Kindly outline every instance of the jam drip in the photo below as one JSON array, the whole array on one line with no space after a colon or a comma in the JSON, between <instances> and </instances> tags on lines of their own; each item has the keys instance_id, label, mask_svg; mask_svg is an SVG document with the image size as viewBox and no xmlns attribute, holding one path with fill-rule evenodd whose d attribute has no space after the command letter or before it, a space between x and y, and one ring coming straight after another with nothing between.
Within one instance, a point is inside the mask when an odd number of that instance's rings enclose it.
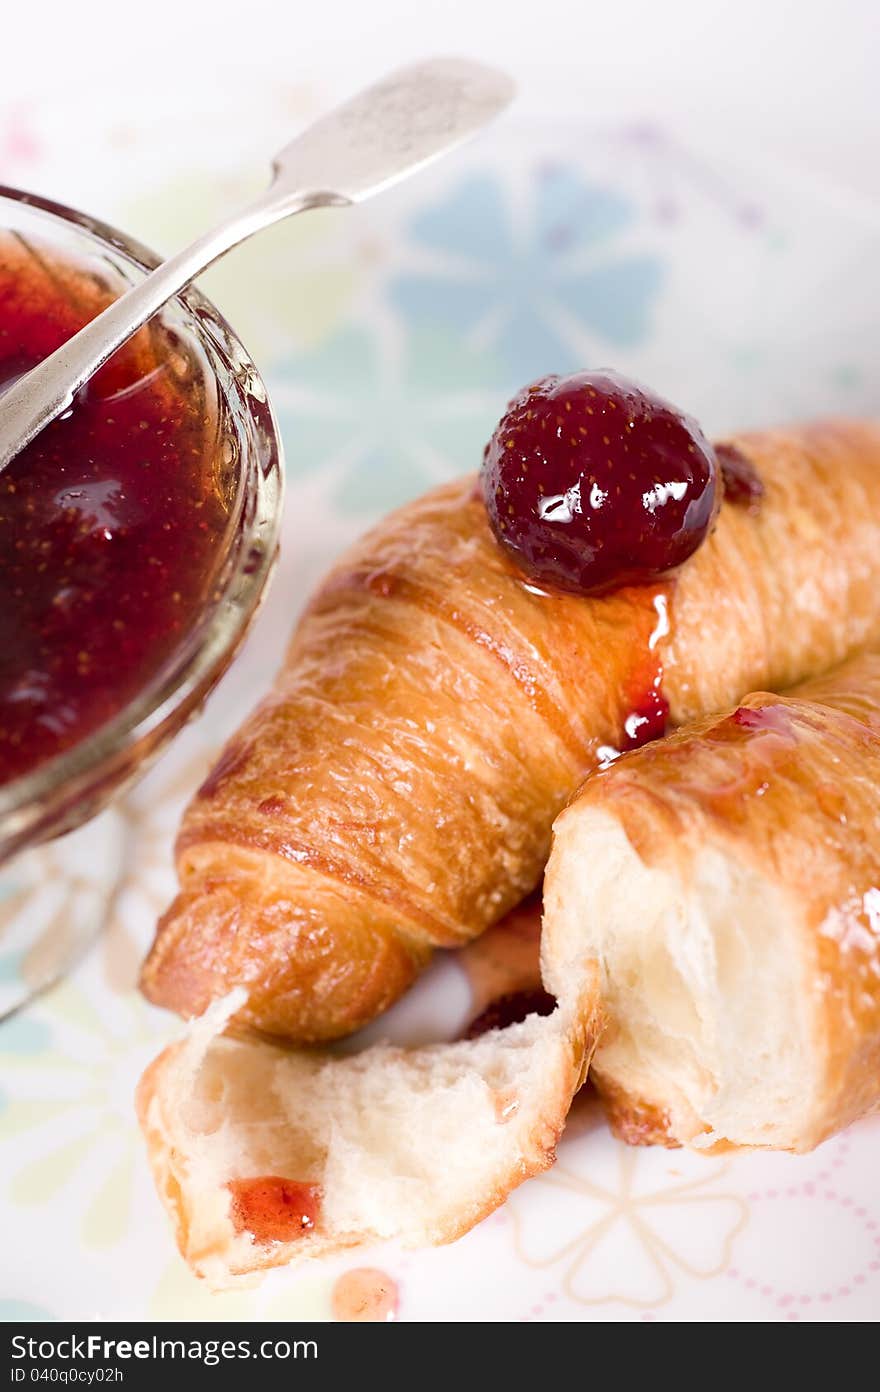
<instances>
[{"instance_id":1,"label":"jam drip","mask_svg":"<svg viewBox=\"0 0 880 1392\"><path fill-rule=\"evenodd\" d=\"M227 1185L232 1197L231 1218L237 1232L249 1232L257 1243L292 1242L314 1230L319 1218L322 1195L320 1186L298 1182L275 1176L265 1176L257 1178L233 1180Z\"/></svg>"},{"instance_id":2,"label":"jam drip","mask_svg":"<svg viewBox=\"0 0 880 1392\"><path fill-rule=\"evenodd\" d=\"M41 432L0 477L0 783L24 773L72 746L120 711L157 673L212 599L212 581L228 519L216 473L216 427L198 360L166 327L155 325L138 333L78 394L71 409ZM109 303L113 296L90 271L57 260L13 237L0 235L0 384L9 383L41 361Z\"/></svg>"},{"instance_id":3,"label":"jam drip","mask_svg":"<svg viewBox=\"0 0 880 1392\"><path fill-rule=\"evenodd\" d=\"M661 737L666 733L669 711L669 705L662 691L662 672L658 671L653 677L646 691L634 704L624 720L620 752L628 752Z\"/></svg>"},{"instance_id":4,"label":"jam drip","mask_svg":"<svg viewBox=\"0 0 880 1392\"><path fill-rule=\"evenodd\" d=\"M659 592L650 597L656 620L640 659L636 656L627 679L623 682L621 728L615 746L600 746L597 752L600 767L606 767L621 754L629 752L664 736L668 728L669 704L663 692L663 669L662 646L670 631L670 605L675 583L669 580Z\"/></svg>"}]
</instances>

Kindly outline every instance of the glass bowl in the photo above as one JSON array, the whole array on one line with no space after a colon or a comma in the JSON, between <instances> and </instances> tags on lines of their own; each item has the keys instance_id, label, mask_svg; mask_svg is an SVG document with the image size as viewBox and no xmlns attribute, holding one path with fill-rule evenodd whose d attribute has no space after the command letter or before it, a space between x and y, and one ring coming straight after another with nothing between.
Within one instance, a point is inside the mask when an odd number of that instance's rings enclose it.
<instances>
[{"instance_id":1,"label":"glass bowl","mask_svg":"<svg viewBox=\"0 0 880 1392\"><path fill-rule=\"evenodd\" d=\"M88 821L140 775L187 720L195 714L232 659L256 613L277 554L282 498L282 458L278 428L260 375L228 324L199 290L191 288L168 305L158 316L183 350L198 357L216 420L216 456L228 502L228 521L209 601L169 658L141 692L105 724L69 750L0 787L0 863L25 848L70 831ZM0 228L41 249L86 265L119 293L142 278L159 258L126 235L82 213L35 196L0 186Z\"/></svg>"}]
</instances>

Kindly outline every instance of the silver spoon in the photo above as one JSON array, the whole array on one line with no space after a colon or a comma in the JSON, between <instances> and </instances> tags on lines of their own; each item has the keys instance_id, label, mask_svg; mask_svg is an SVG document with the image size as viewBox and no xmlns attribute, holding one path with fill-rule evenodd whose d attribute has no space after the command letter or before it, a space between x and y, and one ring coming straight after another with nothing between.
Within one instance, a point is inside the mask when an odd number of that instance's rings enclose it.
<instances>
[{"instance_id":1,"label":"silver spoon","mask_svg":"<svg viewBox=\"0 0 880 1392\"><path fill-rule=\"evenodd\" d=\"M222 255L258 231L296 213L322 206L356 204L387 188L472 136L509 104L515 87L504 73L472 61L448 58L425 61L400 69L319 119L280 152L273 163L273 179L268 191L223 224L167 260L0 396L0 471L49 423L70 406L76 391L169 299L179 292Z\"/></svg>"}]
</instances>

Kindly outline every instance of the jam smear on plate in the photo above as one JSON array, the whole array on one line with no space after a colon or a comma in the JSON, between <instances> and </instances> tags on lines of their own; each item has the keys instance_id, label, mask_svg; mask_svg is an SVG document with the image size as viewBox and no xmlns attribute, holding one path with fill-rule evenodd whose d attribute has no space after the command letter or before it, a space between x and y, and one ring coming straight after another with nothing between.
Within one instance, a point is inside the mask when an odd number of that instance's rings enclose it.
<instances>
[{"instance_id":1,"label":"jam smear on plate","mask_svg":"<svg viewBox=\"0 0 880 1392\"><path fill-rule=\"evenodd\" d=\"M341 1322L389 1322L397 1318L400 1300L399 1290L395 1280L380 1268L353 1268L341 1274L335 1281L331 1296L331 1304L334 1319Z\"/></svg>"},{"instance_id":2,"label":"jam smear on plate","mask_svg":"<svg viewBox=\"0 0 880 1392\"><path fill-rule=\"evenodd\" d=\"M166 326L156 322L139 332L77 395L71 408L42 432L0 476L0 782L10 781L74 745L114 716L158 674L210 601L228 519L227 482L219 457L216 410L197 351ZM0 233L0 385L11 383L61 345L114 298L105 280L87 265L64 261L12 233Z\"/></svg>"},{"instance_id":3,"label":"jam smear on plate","mask_svg":"<svg viewBox=\"0 0 880 1392\"><path fill-rule=\"evenodd\" d=\"M265 1176L256 1178L232 1180L228 1185L232 1198L231 1213L233 1224L238 1232L250 1232L257 1243L291 1242L315 1229L319 1217L322 1194L320 1186L299 1182L276 1176Z\"/></svg>"}]
</instances>

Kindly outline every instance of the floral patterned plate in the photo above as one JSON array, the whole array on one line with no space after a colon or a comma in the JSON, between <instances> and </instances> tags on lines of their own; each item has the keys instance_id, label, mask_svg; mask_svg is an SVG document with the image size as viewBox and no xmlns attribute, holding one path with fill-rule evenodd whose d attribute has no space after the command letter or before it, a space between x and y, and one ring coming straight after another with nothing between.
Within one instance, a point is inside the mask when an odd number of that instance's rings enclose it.
<instances>
[{"instance_id":1,"label":"floral patterned plate","mask_svg":"<svg viewBox=\"0 0 880 1392\"><path fill-rule=\"evenodd\" d=\"M512 121L466 152L360 212L328 211L275 230L218 267L205 282L262 367L283 424L289 475L284 556L270 599L245 651L198 722L113 817L127 847L126 872L108 909L100 838L72 859L59 844L34 868L13 867L0 877L0 971L15 972L15 922L65 895L72 927L107 916L107 929L72 976L0 1028L0 1207L6 1257L0 1281L0 1311L6 1318L563 1320L704 1319L744 1320L863 1319L875 1315L880 1297L880 1205L875 1182L880 1120L866 1121L807 1157L756 1154L727 1160L623 1147L612 1139L589 1102L579 1103L553 1170L519 1190L504 1208L455 1246L416 1254L388 1248L272 1276L257 1291L212 1297L182 1267L151 1186L133 1114L132 1093L141 1069L177 1028L135 993L137 963L173 887L169 851L178 810L225 736L272 677L293 619L311 585L341 547L390 506L478 462L482 446L510 393L534 375L605 363L646 379L718 431L811 413L878 411L874 307L880 300L878 227L844 207L832 191L802 187L785 171L757 174L718 162L649 125L605 130L575 125L523 131ZM216 112L178 121L173 111L121 129L95 109L93 163L73 165L66 113L50 106L17 111L0 133L0 176L79 203L170 249L252 186L258 159L309 105L307 94L281 88L253 94L235 146L218 149L216 171L203 164ZM377 1031L407 1038L441 1037L474 1011L473 982L447 961Z\"/></svg>"}]
</instances>

